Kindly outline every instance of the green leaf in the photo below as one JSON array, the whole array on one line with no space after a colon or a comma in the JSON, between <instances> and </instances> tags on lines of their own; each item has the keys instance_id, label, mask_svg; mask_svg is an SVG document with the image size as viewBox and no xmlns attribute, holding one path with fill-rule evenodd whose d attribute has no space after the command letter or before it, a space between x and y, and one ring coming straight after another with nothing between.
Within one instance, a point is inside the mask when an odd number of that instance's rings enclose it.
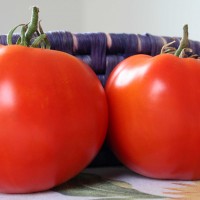
<instances>
[{"instance_id":1,"label":"green leaf","mask_svg":"<svg viewBox=\"0 0 200 200\"><path fill-rule=\"evenodd\" d=\"M102 197L99 199L103 200L102 196L103 197L111 197L108 199L120 199L120 197L126 200L131 199L140 199L144 198L149 199L154 198L165 198L160 196L144 193L132 188L132 185L126 182L107 179L102 177L98 175L86 173L80 173L79 175L65 183L55 188L53 190L62 194L71 196L98 197Z\"/></svg>"}]
</instances>

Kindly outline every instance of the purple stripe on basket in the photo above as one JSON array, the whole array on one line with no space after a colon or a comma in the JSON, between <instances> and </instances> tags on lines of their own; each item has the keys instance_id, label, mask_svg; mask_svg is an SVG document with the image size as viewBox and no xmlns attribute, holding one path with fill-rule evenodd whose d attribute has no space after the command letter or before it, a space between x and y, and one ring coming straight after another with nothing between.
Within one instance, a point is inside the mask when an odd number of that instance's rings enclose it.
<instances>
[{"instance_id":1,"label":"purple stripe on basket","mask_svg":"<svg viewBox=\"0 0 200 200\"><path fill-rule=\"evenodd\" d=\"M48 32L46 33L49 40L51 44L51 49L57 50L69 53L69 54L73 54L73 38L71 33L69 32L62 31L59 31L55 32Z\"/></svg>"},{"instance_id":2,"label":"purple stripe on basket","mask_svg":"<svg viewBox=\"0 0 200 200\"><path fill-rule=\"evenodd\" d=\"M130 34L126 36L126 41L125 48L124 57L126 58L132 55L138 54L138 39L137 35L133 34Z\"/></svg>"},{"instance_id":3,"label":"purple stripe on basket","mask_svg":"<svg viewBox=\"0 0 200 200\"><path fill-rule=\"evenodd\" d=\"M77 58L81 60L85 63L91 67L92 65L92 60L90 55L76 55Z\"/></svg>"},{"instance_id":4,"label":"purple stripe on basket","mask_svg":"<svg viewBox=\"0 0 200 200\"><path fill-rule=\"evenodd\" d=\"M124 61L124 56L122 55L107 55L106 60L106 67L105 80L104 82L101 80L103 86L105 86L105 84L110 74L117 64L121 62L123 59Z\"/></svg>"},{"instance_id":5,"label":"purple stripe on basket","mask_svg":"<svg viewBox=\"0 0 200 200\"><path fill-rule=\"evenodd\" d=\"M86 34L81 33L83 34L74 34L77 40L77 44L78 44L76 49L75 52L77 54L90 54L91 52L91 45L92 41L89 33L84 33Z\"/></svg>"},{"instance_id":6,"label":"purple stripe on basket","mask_svg":"<svg viewBox=\"0 0 200 200\"><path fill-rule=\"evenodd\" d=\"M93 33L90 35L91 43L91 53L92 67L97 74L105 74L106 66L106 56L107 42L106 35L103 33L99 33L97 34Z\"/></svg>"},{"instance_id":7,"label":"purple stripe on basket","mask_svg":"<svg viewBox=\"0 0 200 200\"><path fill-rule=\"evenodd\" d=\"M125 50L127 42L127 34L116 34L112 33L110 34L111 42L111 46L108 50L108 53L111 54L124 54L125 52Z\"/></svg>"},{"instance_id":8,"label":"purple stripe on basket","mask_svg":"<svg viewBox=\"0 0 200 200\"><path fill-rule=\"evenodd\" d=\"M151 44L151 55L154 56L158 54L159 54L161 49L164 44L164 42L162 38L158 36L154 36L150 34L146 34L147 37L149 37Z\"/></svg>"},{"instance_id":9,"label":"purple stripe on basket","mask_svg":"<svg viewBox=\"0 0 200 200\"><path fill-rule=\"evenodd\" d=\"M103 86L105 86L107 80L111 72L117 64L123 60L124 58L124 56L120 55L122 56L118 55L107 55L106 58L106 70L105 74L97 74L97 75Z\"/></svg>"},{"instance_id":10,"label":"purple stripe on basket","mask_svg":"<svg viewBox=\"0 0 200 200\"><path fill-rule=\"evenodd\" d=\"M200 42L195 41L191 41L190 39L189 44L189 46L193 51L194 54L196 54L200 55Z\"/></svg>"},{"instance_id":11,"label":"purple stripe on basket","mask_svg":"<svg viewBox=\"0 0 200 200\"><path fill-rule=\"evenodd\" d=\"M151 42L149 38L150 37L145 36L147 35L142 35L138 34L138 40L140 40L140 48L139 46L140 50L139 48L139 53L144 54L152 55L151 54Z\"/></svg>"},{"instance_id":12,"label":"purple stripe on basket","mask_svg":"<svg viewBox=\"0 0 200 200\"><path fill-rule=\"evenodd\" d=\"M7 35L0 35L0 44L7 45ZM19 37L19 34L13 34L12 41L14 45Z\"/></svg>"},{"instance_id":13,"label":"purple stripe on basket","mask_svg":"<svg viewBox=\"0 0 200 200\"><path fill-rule=\"evenodd\" d=\"M0 38L0 44L5 45L7 44L6 40L7 36L5 35L1 35Z\"/></svg>"}]
</instances>

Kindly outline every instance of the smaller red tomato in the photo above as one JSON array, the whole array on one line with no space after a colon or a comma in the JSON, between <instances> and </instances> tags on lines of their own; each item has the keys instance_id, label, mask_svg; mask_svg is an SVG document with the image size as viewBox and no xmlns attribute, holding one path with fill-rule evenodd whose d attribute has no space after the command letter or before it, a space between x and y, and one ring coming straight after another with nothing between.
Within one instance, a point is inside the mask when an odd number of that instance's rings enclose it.
<instances>
[{"instance_id":1,"label":"smaller red tomato","mask_svg":"<svg viewBox=\"0 0 200 200\"><path fill-rule=\"evenodd\" d=\"M153 57L145 55L138 55L130 57L119 64L113 71L110 76L106 86L106 90L109 107L110 122L108 138L111 148L118 158L128 167L134 171L143 175L155 178L170 179L180 179L189 180L200 179L200 104L200 60L196 60L191 58L179 58L173 55L166 54Z\"/></svg>"}]
</instances>

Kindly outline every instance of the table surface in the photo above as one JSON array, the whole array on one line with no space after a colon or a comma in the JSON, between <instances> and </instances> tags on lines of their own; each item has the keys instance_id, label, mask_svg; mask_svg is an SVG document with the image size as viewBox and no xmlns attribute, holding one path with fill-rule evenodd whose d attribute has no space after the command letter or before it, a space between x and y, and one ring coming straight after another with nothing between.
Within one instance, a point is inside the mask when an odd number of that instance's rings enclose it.
<instances>
[{"instance_id":1,"label":"table surface","mask_svg":"<svg viewBox=\"0 0 200 200\"><path fill-rule=\"evenodd\" d=\"M38 193L28 194L20 194L16 195L6 194L0 194L0 200L96 200L94 199L103 200L118 200L120 199L125 200L138 199L144 200L153 199L157 200L162 199L173 200L178 199L185 200L189 199L192 200L196 200L200 199L200 181L182 181L160 180L151 179L137 174L123 167L106 167L104 168L90 168L86 169L77 176L69 181L63 184L58 187L48 191Z\"/></svg>"}]
</instances>

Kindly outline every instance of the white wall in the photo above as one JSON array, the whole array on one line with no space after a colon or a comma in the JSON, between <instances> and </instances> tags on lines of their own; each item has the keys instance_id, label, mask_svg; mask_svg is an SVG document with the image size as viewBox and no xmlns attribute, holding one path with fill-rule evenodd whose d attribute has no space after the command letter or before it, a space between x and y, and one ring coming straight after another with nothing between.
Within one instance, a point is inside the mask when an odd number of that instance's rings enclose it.
<instances>
[{"instance_id":1,"label":"white wall","mask_svg":"<svg viewBox=\"0 0 200 200\"><path fill-rule=\"evenodd\" d=\"M118 0L0 0L1 5L0 20L0 34L4 34L17 24L29 22L31 11L31 6L36 5L40 7L40 16L45 31L52 30L67 30L73 32L110 32L119 33L123 32L130 33L138 33L142 34L148 32L157 35L178 36L182 36L182 28L185 23L189 24L190 39L200 40L200 25L199 21L200 17L200 0Z\"/></svg>"},{"instance_id":2,"label":"white wall","mask_svg":"<svg viewBox=\"0 0 200 200\"><path fill-rule=\"evenodd\" d=\"M147 32L158 35L178 36L182 36L182 28L184 24L188 23L189 27L190 37L192 39L200 40L200 0L134 0L84 0L84 30L89 31L93 31L118 32L143 33Z\"/></svg>"},{"instance_id":3,"label":"white wall","mask_svg":"<svg viewBox=\"0 0 200 200\"><path fill-rule=\"evenodd\" d=\"M83 11L83 5L82 7L83 1L81 0L0 0L1 9L0 14L0 34L8 33L9 30L15 26L21 23L25 23L29 22L31 15L31 8L35 5L39 7L41 13L39 13L42 25L45 31L49 30L68 30L74 32L80 32L84 30L82 21Z\"/></svg>"}]
</instances>

